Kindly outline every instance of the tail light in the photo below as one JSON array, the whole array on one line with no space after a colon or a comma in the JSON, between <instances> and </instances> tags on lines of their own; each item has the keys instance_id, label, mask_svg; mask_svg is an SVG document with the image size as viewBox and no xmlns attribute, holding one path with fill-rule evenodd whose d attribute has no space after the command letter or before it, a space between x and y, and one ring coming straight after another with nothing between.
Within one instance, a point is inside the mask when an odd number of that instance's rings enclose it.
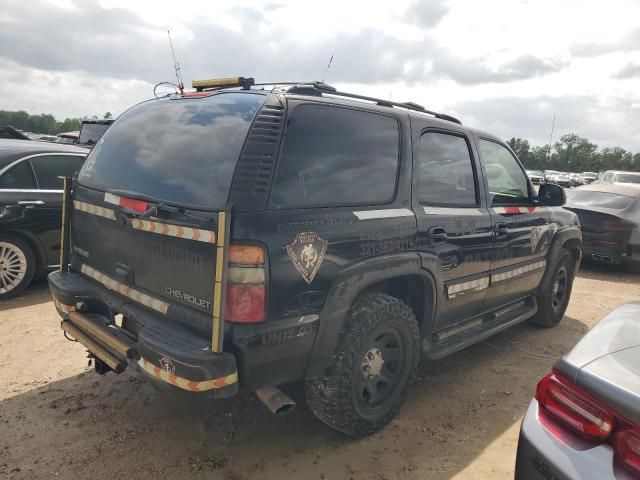
<instances>
[{"instance_id":1,"label":"tail light","mask_svg":"<svg viewBox=\"0 0 640 480\"><path fill-rule=\"evenodd\" d=\"M229 251L229 259L228 278L225 307L225 321L237 323L257 323L265 320L266 284L265 252L262 247L245 245L231 245Z\"/></svg>"},{"instance_id":2,"label":"tail light","mask_svg":"<svg viewBox=\"0 0 640 480\"><path fill-rule=\"evenodd\" d=\"M589 394L554 370L539 382L536 391L536 397L541 408L562 424L583 438L600 443L610 443L613 447L617 458L628 468L637 474L640 474L640 427L614 412L600 401Z\"/></svg>"},{"instance_id":3,"label":"tail light","mask_svg":"<svg viewBox=\"0 0 640 480\"><path fill-rule=\"evenodd\" d=\"M556 417L575 432L588 439L597 440L605 439L612 434L615 423L615 416L596 401L559 375L553 373L541 379L536 390L536 399L547 411Z\"/></svg>"}]
</instances>

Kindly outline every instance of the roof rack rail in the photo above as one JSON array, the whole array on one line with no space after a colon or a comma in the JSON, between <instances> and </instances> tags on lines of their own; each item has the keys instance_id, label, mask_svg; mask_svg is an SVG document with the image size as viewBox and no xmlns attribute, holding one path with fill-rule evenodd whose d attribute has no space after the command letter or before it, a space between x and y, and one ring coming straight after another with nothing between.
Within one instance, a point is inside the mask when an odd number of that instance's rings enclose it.
<instances>
[{"instance_id":1,"label":"roof rack rail","mask_svg":"<svg viewBox=\"0 0 640 480\"><path fill-rule=\"evenodd\" d=\"M393 107L399 107L432 115L437 118L462 125L461 121L455 117L448 115L425 109L423 106L413 102L398 102L362 95L339 91L335 88L322 82L304 82L300 83L286 83L292 85L287 91L290 93L295 93L305 95L315 95L319 96L324 94L373 102L380 106ZM276 83L279 85L286 85L283 83Z\"/></svg>"}]
</instances>

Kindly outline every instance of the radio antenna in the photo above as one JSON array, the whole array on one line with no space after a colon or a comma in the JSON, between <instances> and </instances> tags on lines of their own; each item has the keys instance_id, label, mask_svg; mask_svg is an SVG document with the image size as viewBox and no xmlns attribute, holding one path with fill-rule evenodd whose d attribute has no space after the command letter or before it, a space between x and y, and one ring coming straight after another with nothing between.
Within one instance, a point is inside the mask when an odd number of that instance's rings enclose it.
<instances>
[{"instance_id":1,"label":"radio antenna","mask_svg":"<svg viewBox=\"0 0 640 480\"><path fill-rule=\"evenodd\" d=\"M334 57L333 53L331 56L325 72L325 73L322 78L322 83L324 83L326 76L331 66Z\"/></svg>"},{"instance_id":2,"label":"radio antenna","mask_svg":"<svg viewBox=\"0 0 640 480\"><path fill-rule=\"evenodd\" d=\"M177 79L179 89L181 94L184 92L184 84L182 78L181 72L181 68L178 62L177 62L171 37L170 30L167 30L168 35L169 39L172 56L173 58L175 74Z\"/></svg>"}]
</instances>

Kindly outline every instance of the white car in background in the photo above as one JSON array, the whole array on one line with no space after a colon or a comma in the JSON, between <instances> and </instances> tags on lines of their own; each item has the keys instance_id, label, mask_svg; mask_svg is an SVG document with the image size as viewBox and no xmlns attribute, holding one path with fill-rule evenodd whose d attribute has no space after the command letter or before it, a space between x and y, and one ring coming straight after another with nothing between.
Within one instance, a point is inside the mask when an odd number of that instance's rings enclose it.
<instances>
[{"instance_id":1,"label":"white car in background","mask_svg":"<svg viewBox=\"0 0 640 480\"><path fill-rule=\"evenodd\" d=\"M630 185L640 187L640 172L618 171L605 171L601 176L597 182L599 183L612 184Z\"/></svg>"}]
</instances>

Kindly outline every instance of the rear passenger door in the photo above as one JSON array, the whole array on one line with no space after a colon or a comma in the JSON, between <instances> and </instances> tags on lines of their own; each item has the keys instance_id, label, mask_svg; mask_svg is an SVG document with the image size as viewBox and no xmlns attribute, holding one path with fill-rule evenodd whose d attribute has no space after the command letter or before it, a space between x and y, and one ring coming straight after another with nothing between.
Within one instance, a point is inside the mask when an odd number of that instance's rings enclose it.
<instances>
[{"instance_id":1,"label":"rear passenger door","mask_svg":"<svg viewBox=\"0 0 640 480\"><path fill-rule=\"evenodd\" d=\"M479 166L476 159L472 139L463 131L428 129L418 131L419 137L414 139L414 168L416 172L414 183L413 207L416 214L418 230L418 249L424 266L435 263L435 269L440 271L444 282L443 298L439 301L435 329L439 330L463 321L480 313L489 284L490 255L492 239L491 218L483 198L484 192L478 179Z\"/></svg>"},{"instance_id":2,"label":"rear passenger door","mask_svg":"<svg viewBox=\"0 0 640 480\"><path fill-rule=\"evenodd\" d=\"M486 308L491 309L525 296L537 288L542 278L546 264L546 256L555 231L555 224L551 222L549 209L537 203L534 191L522 167L512 152L503 144L493 139L478 137L478 148L487 184L488 202L491 207L494 234L493 253L491 264L491 286L487 294Z\"/></svg>"}]
</instances>

